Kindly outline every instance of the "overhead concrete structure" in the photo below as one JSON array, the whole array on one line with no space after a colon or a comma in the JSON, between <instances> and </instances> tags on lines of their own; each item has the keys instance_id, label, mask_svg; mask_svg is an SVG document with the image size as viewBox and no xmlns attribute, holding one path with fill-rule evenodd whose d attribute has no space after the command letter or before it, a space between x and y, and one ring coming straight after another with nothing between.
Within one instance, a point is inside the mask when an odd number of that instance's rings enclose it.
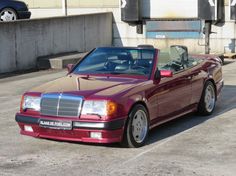
<instances>
[{"instance_id":1,"label":"overhead concrete structure","mask_svg":"<svg viewBox=\"0 0 236 176\"><path fill-rule=\"evenodd\" d=\"M236 0L230 0L230 19L232 20L236 20Z\"/></svg>"},{"instance_id":2,"label":"overhead concrete structure","mask_svg":"<svg viewBox=\"0 0 236 176\"><path fill-rule=\"evenodd\" d=\"M170 0L166 1L160 0L121 0L121 8L122 20L127 22L138 21L148 19L152 20L163 19L197 19L217 21L220 20L224 12L221 8L224 8L224 0Z\"/></svg>"},{"instance_id":3,"label":"overhead concrete structure","mask_svg":"<svg viewBox=\"0 0 236 176\"><path fill-rule=\"evenodd\" d=\"M167 39L171 38L182 39L192 39L190 38L200 39L204 37L205 39L204 43L201 45L205 46L205 53L208 54L210 53L210 36L212 32L211 27L212 24L222 27L225 22L225 11L224 0L170 0L166 1L158 0L121 0L121 20L127 23L131 24L137 28L136 31L139 35L143 33L143 24L146 28L146 38L156 38Z\"/></svg>"}]
</instances>

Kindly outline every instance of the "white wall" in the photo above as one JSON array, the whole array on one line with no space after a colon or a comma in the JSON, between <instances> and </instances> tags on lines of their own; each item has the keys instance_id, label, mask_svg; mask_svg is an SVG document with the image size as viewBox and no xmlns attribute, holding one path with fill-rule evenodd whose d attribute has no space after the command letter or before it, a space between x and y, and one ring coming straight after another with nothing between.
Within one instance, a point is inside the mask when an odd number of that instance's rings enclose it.
<instances>
[{"instance_id":1,"label":"white wall","mask_svg":"<svg viewBox=\"0 0 236 176\"><path fill-rule=\"evenodd\" d=\"M198 0L165 0L167 1L159 0L143 0L141 1L142 11L142 16L145 18L190 18L194 18L198 17Z\"/></svg>"}]
</instances>

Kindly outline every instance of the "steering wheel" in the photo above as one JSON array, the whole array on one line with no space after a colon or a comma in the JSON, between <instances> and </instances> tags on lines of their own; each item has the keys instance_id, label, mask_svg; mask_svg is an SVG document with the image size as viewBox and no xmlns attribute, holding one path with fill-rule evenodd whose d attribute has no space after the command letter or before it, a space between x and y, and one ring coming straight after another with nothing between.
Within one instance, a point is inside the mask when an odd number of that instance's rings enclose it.
<instances>
[{"instance_id":1,"label":"steering wheel","mask_svg":"<svg viewBox=\"0 0 236 176\"><path fill-rule=\"evenodd\" d=\"M180 63L176 61L171 61L170 63L170 67L171 67L177 71L182 69L183 67L184 66Z\"/></svg>"},{"instance_id":2,"label":"steering wheel","mask_svg":"<svg viewBox=\"0 0 236 176\"><path fill-rule=\"evenodd\" d=\"M104 69L109 70L114 70L116 66L116 64L108 61L108 63L107 61L104 65Z\"/></svg>"},{"instance_id":3,"label":"steering wheel","mask_svg":"<svg viewBox=\"0 0 236 176\"><path fill-rule=\"evenodd\" d=\"M180 63L176 61L171 61L171 63L170 64L178 67L182 67L184 66Z\"/></svg>"}]
</instances>

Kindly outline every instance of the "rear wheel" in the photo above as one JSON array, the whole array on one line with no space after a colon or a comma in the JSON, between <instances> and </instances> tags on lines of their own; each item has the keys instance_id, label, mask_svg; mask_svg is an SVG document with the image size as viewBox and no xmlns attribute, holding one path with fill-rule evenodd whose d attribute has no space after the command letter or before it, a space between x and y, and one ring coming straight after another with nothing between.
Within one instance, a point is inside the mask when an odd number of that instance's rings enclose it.
<instances>
[{"instance_id":1,"label":"rear wheel","mask_svg":"<svg viewBox=\"0 0 236 176\"><path fill-rule=\"evenodd\" d=\"M0 11L0 21L12 21L17 20L17 13L15 12L16 11L10 8L6 8Z\"/></svg>"},{"instance_id":2,"label":"rear wheel","mask_svg":"<svg viewBox=\"0 0 236 176\"><path fill-rule=\"evenodd\" d=\"M216 95L215 88L212 82L210 81L209 81L205 84L202 96L199 104L198 111L201 115L211 115L213 112L215 108L216 100Z\"/></svg>"},{"instance_id":3,"label":"rear wheel","mask_svg":"<svg viewBox=\"0 0 236 176\"><path fill-rule=\"evenodd\" d=\"M140 105L136 105L131 111L129 115L129 116L124 134L123 140L122 143L123 146L132 148L139 147L143 146L144 145L147 138L148 133L149 129L149 120L148 113L145 107L144 106L139 104Z\"/></svg>"}]
</instances>

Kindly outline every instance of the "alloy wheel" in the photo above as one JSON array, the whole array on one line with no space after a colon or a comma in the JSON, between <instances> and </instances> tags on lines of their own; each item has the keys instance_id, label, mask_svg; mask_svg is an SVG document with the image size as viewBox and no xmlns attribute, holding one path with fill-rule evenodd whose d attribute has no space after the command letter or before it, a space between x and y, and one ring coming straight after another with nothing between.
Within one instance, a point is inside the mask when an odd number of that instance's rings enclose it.
<instances>
[{"instance_id":1,"label":"alloy wheel","mask_svg":"<svg viewBox=\"0 0 236 176\"><path fill-rule=\"evenodd\" d=\"M3 9L0 13L0 20L3 21L13 21L17 19L17 16L14 10L10 9Z\"/></svg>"},{"instance_id":2,"label":"alloy wheel","mask_svg":"<svg viewBox=\"0 0 236 176\"><path fill-rule=\"evenodd\" d=\"M132 133L134 140L138 143L142 143L144 140L147 134L148 130L148 126L147 117L145 112L141 110L138 110L134 116L132 123Z\"/></svg>"},{"instance_id":3,"label":"alloy wheel","mask_svg":"<svg viewBox=\"0 0 236 176\"><path fill-rule=\"evenodd\" d=\"M205 105L207 107L205 107L208 112L214 111L213 110L215 106L215 102L216 98L215 95L215 91L214 87L210 84L209 84L206 89L205 94L205 99L204 97Z\"/></svg>"}]
</instances>

